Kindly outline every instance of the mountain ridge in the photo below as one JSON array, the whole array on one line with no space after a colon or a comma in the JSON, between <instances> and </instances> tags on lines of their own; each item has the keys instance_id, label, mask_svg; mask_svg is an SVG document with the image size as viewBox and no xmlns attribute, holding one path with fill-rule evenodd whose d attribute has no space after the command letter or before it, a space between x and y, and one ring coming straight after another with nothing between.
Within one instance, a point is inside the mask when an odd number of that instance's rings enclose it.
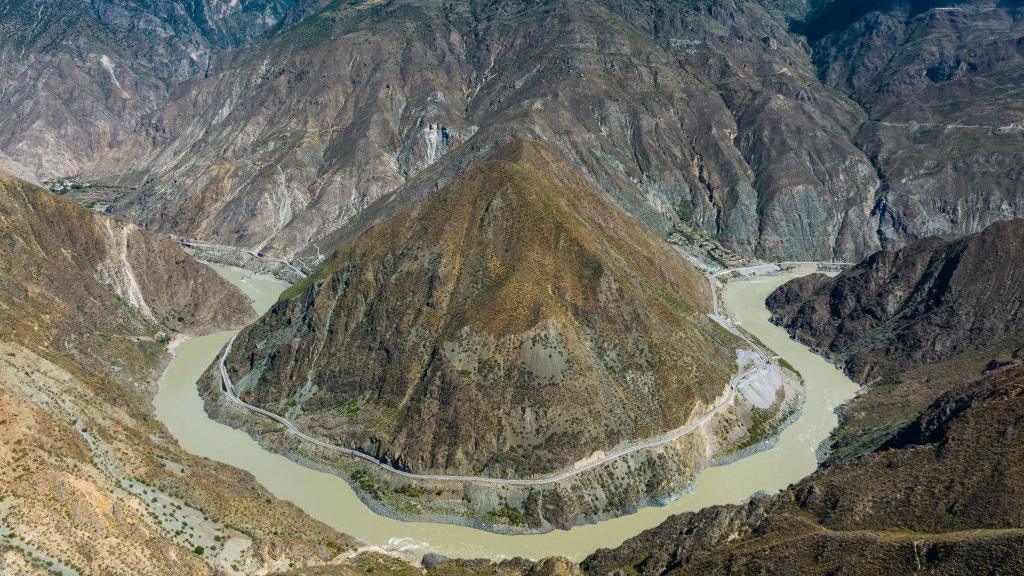
<instances>
[{"instance_id":1,"label":"mountain ridge","mask_svg":"<svg viewBox=\"0 0 1024 576\"><path fill-rule=\"evenodd\" d=\"M236 394L244 402L287 419L317 443L277 433L280 429L223 397L220 365L208 369L200 386L211 418L243 429L272 449L341 474L372 509L403 518L458 523L501 532L532 533L613 517L681 493L711 461L766 442L787 424L803 399L797 377L760 363L743 342L712 319L708 280L669 245L611 203L559 150L542 143L516 140L470 168L441 190L342 245L316 272L288 290L260 321L241 332L226 356L224 366ZM692 432L605 460L604 455L692 424ZM365 453L370 459L418 476L390 473L371 462L317 447L321 442ZM735 370L745 371L752 389L733 388ZM518 482L564 471L551 481ZM473 482L476 476L517 482Z\"/></svg>"},{"instance_id":2,"label":"mountain ridge","mask_svg":"<svg viewBox=\"0 0 1024 576\"><path fill-rule=\"evenodd\" d=\"M647 249L630 266L640 266L658 282L672 281L676 293L696 296L704 309L708 295L702 276L691 271L685 276L682 262L668 247L658 248L650 239L639 240L635 223L625 227L635 233L631 239L615 229L629 222L620 216L602 216L615 208L608 205L581 217L565 210L595 210L586 204L604 204L597 196L579 196L575 189L589 185L577 176L558 176L553 166L564 167L550 151L531 143L516 143L498 154L503 160L485 162L459 178L448 192L432 197L414 209L414 214L381 224L336 254L320 271L289 290L271 313L271 322L279 322L287 302L303 303L331 314L358 314L342 322L351 338L358 338L362 306L371 313L399 294L404 294L398 318L371 322L382 327L397 321L396 330L407 340L425 329L442 343L414 353L417 367L405 367L405 355L419 349L415 343L387 344L386 331L379 335L387 364L338 352L353 346L331 329L329 341L313 332L312 348L305 348L317 363L309 366L318 377L345 382L347 370L376 382L376 371L382 370L377 395L407 402L415 389L445 364L472 372L519 349L521 369L500 360L493 365L489 387L509 379L523 395L513 403L529 402L532 394L546 394L545 388L555 382L562 386L578 386L575 380L607 379L599 371L588 377L576 372L597 361L588 354L609 355L609 345L599 343L614 333L600 314L625 314L620 321L646 327L636 335L648 344L619 351L622 374L635 370L654 370L655 380L669 384L669 374L679 374L663 363L637 364L631 358L649 346L653 355L674 358L680 353L660 342L657 349L645 331L654 329L646 314L666 316L693 333L693 315L687 304L648 288L643 289L657 312L627 313L640 303L628 293L639 288L619 270L637 241ZM239 352L232 354L228 366L239 373L242 398L268 408L281 380L259 374L277 383L272 387L251 381L244 375L260 365L257 357L246 370L235 363L249 356L247 340L254 338L242 333ZM688 383L678 388L682 406L690 402L710 403L727 380L735 355L731 353L712 365L718 387L704 392L701 378L683 377ZM636 438L679 426L680 421L655 419L649 423L621 414L621 426L638 426ZM258 356L274 355L274 373L295 374L280 350L262 349ZM559 468L591 454L574 442L563 445L578 452L546 468ZM406 269L417 261L431 263L423 279L404 278ZM390 286L368 289L367 303L353 309L364 282L373 287L378 275ZM408 415L419 423L417 438L430 438L421 425L429 422L442 428L433 417ZM343 404L349 400L318 399L315 391L309 406ZM545 349L550 361L535 356L524 337ZM411 380L409 390L390 390L394 383L408 380L405 375L424 374ZM476 469L419 466L413 470L480 471ZM598 227L599 235L591 237L573 229L580 226ZM341 300L321 297L310 289L319 286L318 291L334 292ZM705 318L699 321L705 331L722 330ZM290 397L312 380L289 385ZM464 429L480 435L484 421ZM663 268L654 268L652 254L659 254ZM320 396L330 389L327 383L319 386ZM676 412L662 407L657 413L668 415ZM553 405L532 416L540 419ZM613 304L622 297L634 304ZM594 251L600 245L613 256ZM472 393L468 387L453 400ZM465 413L488 414L478 408ZM460 380L454 372L443 378ZM609 306L608 312L593 312ZM403 442L401 434L394 441Z\"/></svg>"},{"instance_id":3,"label":"mountain ridge","mask_svg":"<svg viewBox=\"0 0 1024 576\"><path fill-rule=\"evenodd\" d=\"M155 417L150 397L173 336L226 329L251 320L254 313L248 299L209 268L196 262L170 241L96 213L0 171L0 511L0 572L5 574L98 573L117 575L207 575L241 565L254 572L286 569L288 563L322 563L355 546L351 540L310 519L291 504L276 500L247 473L183 451ZM267 510L273 510L273 522L264 521Z\"/></svg>"},{"instance_id":4,"label":"mountain ridge","mask_svg":"<svg viewBox=\"0 0 1024 576\"><path fill-rule=\"evenodd\" d=\"M851 373L863 382L864 390L840 410L840 423L829 442L830 452L817 471L777 494L756 496L739 506L712 506L695 513L678 515L612 549L598 551L580 563L584 573L598 575L621 571L652 575L776 573L789 574L890 574L894 572L934 574L980 573L1015 574L1024 568L1021 463L1024 366L1019 339L1004 337L1001 328L1019 328L1019 322L998 303L1014 308L1020 288L1018 255L1024 244L1020 220L994 224L983 232L957 240L923 239L896 251L881 251L834 278L819 273L789 281L767 299L775 319L795 336L841 363L851 359L842 352L854 350ZM957 308L980 315L975 323L946 322L945 312ZM924 314L903 316L900 312L923 302ZM885 379L877 379L872 364L891 367ZM878 339L875 328L891 322L897 327ZM992 327L991 333L974 333L976 322ZM883 352L856 360L856 352L864 350ZM956 346L932 344L952 338ZM932 330L914 329L935 320Z\"/></svg>"}]
</instances>

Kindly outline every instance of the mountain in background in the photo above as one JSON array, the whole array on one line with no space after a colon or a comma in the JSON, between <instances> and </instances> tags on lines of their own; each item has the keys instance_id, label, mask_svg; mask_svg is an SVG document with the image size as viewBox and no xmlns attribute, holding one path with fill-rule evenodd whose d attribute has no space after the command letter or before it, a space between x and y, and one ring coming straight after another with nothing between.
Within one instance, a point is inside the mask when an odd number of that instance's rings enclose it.
<instances>
[{"instance_id":1,"label":"mountain in background","mask_svg":"<svg viewBox=\"0 0 1024 576\"><path fill-rule=\"evenodd\" d=\"M138 128L139 120L163 106L179 82L208 73L216 53L251 43L284 28L320 7L317 0L246 0L231 2L206 0L184 3L167 0L126 1L100 0L86 3L68 0L12 0L0 4L0 116L0 167L36 181L80 173L89 162L107 153Z\"/></svg>"},{"instance_id":2,"label":"mountain in background","mask_svg":"<svg viewBox=\"0 0 1024 576\"><path fill-rule=\"evenodd\" d=\"M124 145L98 159L84 174L116 186L103 199L117 213L159 230L301 258L311 267L351 234L430 193L511 139L522 138L552 143L621 207L660 232L677 222L704 231L732 250L774 259L858 259L879 249L936 233L971 233L994 221L1022 214L1019 166L1024 117L1020 104L1021 7L982 0L924 11L896 1L836 19L833 9L820 8L807 15L809 38L792 31L788 19L800 17L799 8L751 2L523 2L512 0L448 3L404 1L335 3L258 45L220 56L204 78L182 83L166 106L145 117Z\"/></svg>"},{"instance_id":3,"label":"mountain in background","mask_svg":"<svg viewBox=\"0 0 1024 576\"><path fill-rule=\"evenodd\" d=\"M390 205L409 206L515 137L553 144L620 206L658 231L679 220L714 234L726 245L747 253L826 259L868 253L878 246L870 216L878 183L875 168L851 140L864 113L840 92L822 86L802 42L754 1L727 5L665 2L489 2L445 3L407 1L336 3L255 48L225 54L207 77L183 84L169 104L146 119L124 147L101 160L88 174L123 186L107 198L114 212L159 230L288 255L304 249L309 263L330 250ZM366 209L368 218L345 225Z\"/></svg>"},{"instance_id":4,"label":"mountain in background","mask_svg":"<svg viewBox=\"0 0 1024 576\"><path fill-rule=\"evenodd\" d=\"M854 143L875 163L883 186L876 193L879 238L885 248L895 248L907 241L939 234L961 235L980 231L994 221L1024 216L1024 55L1024 6L1018 1L958 1L942 3L929 0L906 2L832 2L809 19L814 61L824 83L849 95L867 111L870 118L860 126Z\"/></svg>"}]
</instances>

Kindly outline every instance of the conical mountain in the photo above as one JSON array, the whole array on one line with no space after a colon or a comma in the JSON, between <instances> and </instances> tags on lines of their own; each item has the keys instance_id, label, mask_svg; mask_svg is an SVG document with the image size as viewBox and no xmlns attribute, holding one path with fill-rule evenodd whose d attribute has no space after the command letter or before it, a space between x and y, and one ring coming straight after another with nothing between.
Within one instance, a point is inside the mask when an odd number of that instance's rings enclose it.
<instances>
[{"instance_id":1,"label":"conical mountain","mask_svg":"<svg viewBox=\"0 0 1024 576\"><path fill-rule=\"evenodd\" d=\"M339 444L354 446L410 470L505 475L527 475L552 471L628 440L645 438L679 426L705 411L723 392L735 367L734 338L706 317L710 307L708 282L665 242L617 208L555 150L533 142L513 142L465 172L450 185L398 216L376 225L340 248L316 274L287 292L265 317L240 335L228 363L245 400L295 419L301 427Z\"/></svg>"}]
</instances>

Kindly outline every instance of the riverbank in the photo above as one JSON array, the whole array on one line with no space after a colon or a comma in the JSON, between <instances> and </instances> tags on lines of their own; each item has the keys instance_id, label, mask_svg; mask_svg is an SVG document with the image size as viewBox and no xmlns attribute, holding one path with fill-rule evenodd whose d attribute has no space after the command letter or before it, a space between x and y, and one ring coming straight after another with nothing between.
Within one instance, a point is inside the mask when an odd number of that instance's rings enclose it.
<instances>
[{"instance_id":1,"label":"riverbank","mask_svg":"<svg viewBox=\"0 0 1024 576\"><path fill-rule=\"evenodd\" d=\"M365 506L347 483L336 476L302 466L285 457L265 450L244 432L215 422L207 418L194 383L214 360L231 333L189 340L179 347L178 354L162 380L157 413L186 450L247 470L275 495L293 502L309 515L372 546L416 557L431 551L448 557L501 559L513 556L532 558L561 555L578 560L600 547L613 547L641 531L655 526L674 513L697 510L713 504L740 503L759 491L774 492L812 472L818 463L814 451L835 424L834 408L856 390L856 386L830 364L793 341L781 329L771 324L763 304L764 296L789 277L780 276L738 280L725 286L724 302L747 330L780 354L807 379L807 398L803 415L781 433L774 447L726 465L706 468L696 480L691 491L662 506L644 507L629 515L541 535L501 535L455 525L424 522L403 522L378 515ZM252 277L243 290L250 292L260 280Z\"/></svg>"},{"instance_id":2,"label":"riverbank","mask_svg":"<svg viewBox=\"0 0 1024 576\"><path fill-rule=\"evenodd\" d=\"M451 523L504 534L537 534L608 520L651 505L662 505L689 491L699 474L714 459L735 459L764 448L799 409L804 395L796 375L783 376L783 371L763 350L717 314L712 318L751 347L738 350L737 361L739 372L716 400L708 402L682 427L598 452L570 467L528 478L504 478L416 473L395 468L360 451L329 443L279 414L246 404L234 394L241 384L233 382L224 361L228 352L203 377L198 386L208 415L216 421L247 432L264 447L302 464L335 474L348 481L362 501L382 515L403 520Z\"/></svg>"},{"instance_id":3,"label":"riverbank","mask_svg":"<svg viewBox=\"0 0 1024 576\"><path fill-rule=\"evenodd\" d=\"M251 274L273 277L279 281L291 283L297 282L305 277L305 272L289 260L270 257L256 251L230 246L211 244L196 240L172 237L174 241L194 257L215 268L219 266L228 269L243 270Z\"/></svg>"}]
</instances>

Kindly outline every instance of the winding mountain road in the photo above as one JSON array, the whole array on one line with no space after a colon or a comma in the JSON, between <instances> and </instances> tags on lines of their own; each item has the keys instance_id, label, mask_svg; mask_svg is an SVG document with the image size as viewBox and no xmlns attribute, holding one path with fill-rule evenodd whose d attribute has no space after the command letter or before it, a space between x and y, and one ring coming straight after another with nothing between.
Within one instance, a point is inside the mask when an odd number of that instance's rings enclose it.
<instances>
[{"instance_id":1,"label":"winding mountain road","mask_svg":"<svg viewBox=\"0 0 1024 576\"><path fill-rule=\"evenodd\" d=\"M775 363L772 357L719 312L717 288L717 277L734 270L728 269L708 275L714 302L714 313L709 316L727 330L744 340L756 353L762 362L732 378L724 399L703 415L681 427L642 441L621 446L590 460L582 460L569 469L533 478L501 478L465 475L419 474L397 469L382 461L361 451L332 444L306 434L292 422L280 415L247 403L237 396L226 366L226 361L235 341L234 335L220 356L219 363L222 390L227 400L244 408L280 423L299 439L324 449L359 458L395 475L412 480L427 481L453 481L483 484L519 486L538 486L557 483L632 453L665 445L691 433L708 422L718 413L732 405L740 383L762 369L763 365Z\"/></svg>"},{"instance_id":2,"label":"winding mountain road","mask_svg":"<svg viewBox=\"0 0 1024 576\"><path fill-rule=\"evenodd\" d=\"M617 448L597 458L563 471L537 478L497 478L491 477L435 474L419 474L397 469L364 452L328 443L308 435L287 419L277 414L244 402L236 394L226 367L226 359L235 341L233 336L218 360L222 384L222 390L229 401L284 425L290 432L302 440L325 449L360 458L396 475L413 480L428 481L454 481L485 484L527 486L536 486L556 483L597 467L631 453L664 445L690 433L709 421L716 414L733 403L739 381L757 371L752 369L733 377L725 398L712 409L697 419L681 427L646 440Z\"/></svg>"},{"instance_id":3,"label":"winding mountain road","mask_svg":"<svg viewBox=\"0 0 1024 576\"><path fill-rule=\"evenodd\" d=\"M212 249L239 252L244 253L253 258L267 262L283 265L301 278L307 277L307 273L294 265L292 261L288 259L276 258L264 255L258 251L251 249L211 243L189 238L178 237L172 235L171 237L174 242L184 247Z\"/></svg>"}]
</instances>

